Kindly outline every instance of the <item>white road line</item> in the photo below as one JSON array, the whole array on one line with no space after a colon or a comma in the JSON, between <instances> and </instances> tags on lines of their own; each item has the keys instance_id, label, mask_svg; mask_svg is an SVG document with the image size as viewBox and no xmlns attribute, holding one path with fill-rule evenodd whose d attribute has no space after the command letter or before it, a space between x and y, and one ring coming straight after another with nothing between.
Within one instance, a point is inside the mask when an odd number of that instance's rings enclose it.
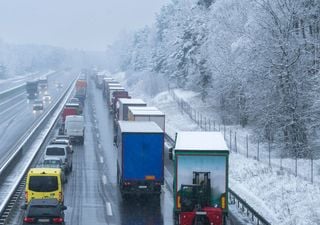
<instances>
[{"instance_id":1,"label":"white road line","mask_svg":"<svg viewBox=\"0 0 320 225\"><path fill-rule=\"evenodd\" d=\"M107 179L105 175L102 176L102 181L105 186L107 183Z\"/></svg>"},{"instance_id":2,"label":"white road line","mask_svg":"<svg viewBox=\"0 0 320 225\"><path fill-rule=\"evenodd\" d=\"M106 202L107 215L110 216L114 215L112 214L112 210L111 203L110 202Z\"/></svg>"},{"instance_id":3,"label":"white road line","mask_svg":"<svg viewBox=\"0 0 320 225\"><path fill-rule=\"evenodd\" d=\"M104 159L101 155L100 157L100 163L103 164L104 163Z\"/></svg>"},{"instance_id":4,"label":"white road line","mask_svg":"<svg viewBox=\"0 0 320 225\"><path fill-rule=\"evenodd\" d=\"M102 147L100 143L98 145L99 150L100 148L101 150L101 146Z\"/></svg>"},{"instance_id":5,"label":"white road line","mask_svg":"<svg viewBox=\"0 0 320 225\"><path fill-rule=\"evenodd\" d=\"M100 134L98 133L96 135L98 139L100 136Z\"/></svg>"}]
</instances>

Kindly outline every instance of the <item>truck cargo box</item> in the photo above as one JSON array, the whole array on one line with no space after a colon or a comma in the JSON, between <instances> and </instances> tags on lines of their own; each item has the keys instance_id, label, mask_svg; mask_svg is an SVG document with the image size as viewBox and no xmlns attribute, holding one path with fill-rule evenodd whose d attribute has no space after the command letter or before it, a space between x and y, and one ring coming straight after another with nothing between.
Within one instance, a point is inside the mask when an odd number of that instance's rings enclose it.
<instances>
[{"instance_id":1,"label":"truck cargo box","mask_svg":"<svg viewBox=\"0 0 320 225\"><path fill-rule=\"evenodd\" d=\"M210 224L216 224L220 225L225 224L225 218L228 212L228 163L229 151L223 136L220 132L178 132L176 136L174 151L174 180L173 185L174 203L175 221L179 224L189 224L198 216L194 210L196 206L198 211L205 213L209 220ZM188 222L178 223L183 218L189 218ZM215 217L220 219L215 220Z\"/></svg>"},{"instance_id":2,"label":"truck cargo box","mask_svg":"<svg viewBox=\"0 0 320 225\"><path fill-rule=\"evenodd\" d=\"M117 172L118 181L120 185L120 190L122 194L127 193L135 194L144 193L160 194L161 190L161 184L163 184L164 178L164 162L163 158L164 150L164 133L156 123L152 122L122 121L119 121L119 129L117 137L118 155L118 159L117 163L118 167Z\"/></svg>"},{"instance_id":3,"label":"truck cargo box","mask_svg":"<svg viewBox=\"0 0 320 225\"><path fill-rule=\"evenodd\" d=\"M129 107L129 111L128 120L131 121L152 121L156 123L164 132L165 130L165 114L159 110L157 110L153 108L151 110L147 109L151 107Z\"/></svg>"},{"instance_id":4,"label":"truck cargo box","mask_svg":"<svg viewBox=\"0 0 320 225\"><path fill-rule=\"evenodd\" d=\"M107 96L107 100L108 106L111 106L113 94L115 91L125 91L124 87L120 86L112 86L108 88Z\"/></svg>"},{"instance_id":5,"label":"truck cargo box","mask_svg":"<svg viewBox=\"0 0 320 225\"><path fill-rule=\"evenodd\" d=\"M119 109L118 107L119 113L118 111L119 118L117 119L122 120L128 121L128 108L129 106L133 106L144 107L148 105L141 99L135 99L119 98L118 102L119 104Z\"/></svg>"}]
</instances>

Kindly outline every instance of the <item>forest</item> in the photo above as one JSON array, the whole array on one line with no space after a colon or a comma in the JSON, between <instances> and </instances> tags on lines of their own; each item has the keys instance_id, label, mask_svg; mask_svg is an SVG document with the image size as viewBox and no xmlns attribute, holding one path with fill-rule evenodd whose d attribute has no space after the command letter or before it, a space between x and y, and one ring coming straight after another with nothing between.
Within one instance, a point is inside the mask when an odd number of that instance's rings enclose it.
<instances>
[{"instance_id":1,"label":"forest","mask_svg":"<svg viewBox=\"0 0 320 225\"><path fill-rule=\"evenodd\" d=\"M174 0L169 4L163 7L152 26L145 27L137 31L124 33L119 40L109 46L107 52L109 68L114 71L149 71L165 77L170 82L170 88L180 88L200 92L202 100L218 107L221 118L225 124L252 128L260 139L273 142L280 146L282 157L293 157L306 158L317 155L320 119L319 83L320 55L320 1L313 0Z\"/></svg>"}]
</instances>

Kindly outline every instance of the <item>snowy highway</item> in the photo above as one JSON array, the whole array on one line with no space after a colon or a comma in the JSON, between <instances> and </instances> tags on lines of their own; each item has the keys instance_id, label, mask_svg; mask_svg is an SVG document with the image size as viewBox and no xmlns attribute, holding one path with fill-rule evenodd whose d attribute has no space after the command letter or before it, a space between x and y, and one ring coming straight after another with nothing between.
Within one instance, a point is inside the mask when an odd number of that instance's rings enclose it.
<instances>
[{"instance_id":1,"label":"snowy highway","mask_svg":"<svg viewBox=\"0 0 320 225\"><path fill-rule=\"evenodd\" d=\"M108 112L101 94L101 90L96 89L91 81L88 89L89 93L85 107L86 133L84 147L76 146L74 156L74 164L73 171L69 177L68 183L65 190L65 203L68 208L66 212L66 224L92 224L96 225L105 224L115 224L130 225L134 224L149 225L147 224L159 225L164 224L169 225L173 224L172 217L172 193L165 187L162 189L163 193L159 199L150 198L138 199L133 199L126 201L122 200L116 181L116 164L117 152L112 143L113 137L113 126L111 117Z\"/></svg>"},{"instance_id":2,"label":"snowy highway","mask_svg":"<svg viewBox=\"0 0 320 225\"><path fill-rule=\"evenodd\" d=\"M33 112L32 105L33 107L33 101L27 101L25 89L24 89L7 97L0 101L0 154L4 156L10 152L8 151L27 130L33 123L41 114L43 112ZM62 89L57 89L55 85L55 81L64 82L67 84L71 81L72 74L65 76L61 76L63 72L55 74L54 76L49 76L48 79L49 86L48 87L48 92L51 96L51 102L55 101L56 98L62 93ZM44 111L50 103L46 102L44 105ZM5 157L1 157L2 161Z\"/></svg>"}]
</instances>

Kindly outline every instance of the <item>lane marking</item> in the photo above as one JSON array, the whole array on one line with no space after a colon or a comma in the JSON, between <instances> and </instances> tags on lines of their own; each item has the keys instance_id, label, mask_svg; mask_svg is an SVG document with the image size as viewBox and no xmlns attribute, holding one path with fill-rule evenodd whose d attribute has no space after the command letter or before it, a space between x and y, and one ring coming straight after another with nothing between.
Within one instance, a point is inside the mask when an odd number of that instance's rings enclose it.
<instances>
[{"instance_id":1,"label":"lane marking","mask_svg":"<svg viewBox=\"0 0 320 225\"><path fill-rule=\"evenodd\" d=\"M96 135L98 139L100 136L100 134L98 133Z\"/></svg>"},{"instance_id":2,"label":"lane marking","mask_svg":"<svg viewBox=\"0 0 320 225\"><path fill-rule=\"evenodd\" d=\"M103 164L104 163L104 159L101 155L100 157L100 163Z\"/></svg>"},{"instance_id":3,"label":"lane marking","mask_svg":"<svg viewBox=\"0 0 320 225\"><path fill-rule=\"evenodd\" d=\"M102 147L100 143L98 145L99 150L100 148L101 150L101 146Z\"/></svg>"},{"instance_id":4,"label":"lane marking","mask_svg":"<svg viewBox=\"0 0 320 225\"><path fill-rule=\"evenodd\" d=\"M107 183L107 179L105 175L102 176L102 181L105 186Z\"/></svg>"},{"instance_id":5,"label":"lane marking","mask_svg":"<svg viewBox=\"0 0 320 225\"><path fill-rule=\"evenodd\" d=\"M112 211L111 203L110 202L106 202L107 215L109 216L113 216Z\"/></svg>"}]
</instances>

